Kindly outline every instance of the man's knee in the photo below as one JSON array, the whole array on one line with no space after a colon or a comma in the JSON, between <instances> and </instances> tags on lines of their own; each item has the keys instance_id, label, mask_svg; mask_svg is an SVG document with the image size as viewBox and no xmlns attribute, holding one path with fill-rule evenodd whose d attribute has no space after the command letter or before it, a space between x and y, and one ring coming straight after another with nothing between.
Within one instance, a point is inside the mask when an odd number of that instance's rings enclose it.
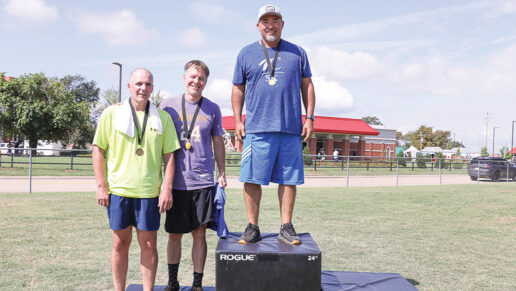
<instances>
[{"instance_id":1,"label":"man's knee","mask_svg":"<svg viewBox=\"0 0 516 291\"><path fill-rule=\"evenodd\" d=\"M206 225L204 225L194 230L192 230L192 236L194 241L202 241L206 239Z\"/></svg>"},{"instance_id":2,"label":"man's knee","mask_svg":"<svg viewBox=\"0 0 516 291\"><path fill-rule=\"evenodd\" d=\"M138 238L139 243L142 250L153 250L157 248L157 239L156 232L140 232Z\"/></svg>"}]
</instances>

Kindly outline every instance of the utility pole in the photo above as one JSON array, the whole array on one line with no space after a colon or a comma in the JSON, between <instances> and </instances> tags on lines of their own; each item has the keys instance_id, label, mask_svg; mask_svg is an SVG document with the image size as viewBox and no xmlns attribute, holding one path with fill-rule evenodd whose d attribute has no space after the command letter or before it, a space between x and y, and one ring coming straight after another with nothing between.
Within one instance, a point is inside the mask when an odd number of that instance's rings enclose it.
<instances>
[{"instance_id":1,"label":"utility pole","mask_svg":"<svg viewBox=\"0 0 516 291\"><path fill-rule=\"evenodd\" d=\"M488 144L488 128L489 118L489 114L492 114L490 113L486 113L486 118L485 116L486 123L486 127L485 142L485 146L487 152Z\"/></svg>"},{"instance_id":2,"label":"utility pole","mask_svg":"<svg viewBox=\"0 0 516 291\"><path fill-rule=\"evenodd\" d=\"M510 150L512 151L514 147L513 143L514 139L514 124L516 123L516 119L515 121L512 121L512 127L511 142L511 148ZM513 158L515 154L513 152L511 155L512 159Z\"/></svg>"},{"instance_id":3,"label":"utility pole","mask_svg":"<svg viewBox=\"0 0 516 291\"><path fill-rule=\"evenodd\" d=\"M493 143L492 147L493 157L495 156L494 148L495 142L495 130L500 127L493 127Z\"/></svg>"}]
</instances>

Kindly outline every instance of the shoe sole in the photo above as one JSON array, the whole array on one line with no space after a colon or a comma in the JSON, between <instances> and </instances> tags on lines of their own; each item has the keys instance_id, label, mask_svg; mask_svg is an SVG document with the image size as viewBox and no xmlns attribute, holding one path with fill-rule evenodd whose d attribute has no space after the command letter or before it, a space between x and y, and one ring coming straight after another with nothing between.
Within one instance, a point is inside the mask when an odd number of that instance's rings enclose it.
<instances>
[{"instance_id":1,"label":"shoe sole","mask_svg":"<svg viewBox=\"0 0 516 291\"><path fill-rule=\"evenodd\" d=\"M249 243L255 243L261 240L261 237L256 240L252 241L247 241L243 239L240 239L238 242L238 244L243 244L245 245Z\"/></svg>"},{"instance_id":2,"label":"shoe sole","mask_svg":"<svg viewBox=\"0 0 516 291\"><path fill-rule=\"evenodd\" d=\"M299 240L295 240L291 242L283 238L278 237L278 240L286 244L295 245L300 245L301 243L301 241Z\"/></svg>"}]
</instances>

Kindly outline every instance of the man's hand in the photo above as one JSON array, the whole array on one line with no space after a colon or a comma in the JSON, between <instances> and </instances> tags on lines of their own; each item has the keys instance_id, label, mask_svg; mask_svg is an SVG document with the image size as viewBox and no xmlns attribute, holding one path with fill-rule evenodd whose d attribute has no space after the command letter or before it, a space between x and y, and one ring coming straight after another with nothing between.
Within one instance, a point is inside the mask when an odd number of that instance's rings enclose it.
<instances>
[{"instance_id":1,"label":"man's hand","mask_svg":"<svg viewBox=\"0 0 516 291\"><path fill-rule=\"evenodd\" d=\"M314 131L313 126L313 120L311 119L306 119L304 125L303 124L302 136L304 136L306 137L302 140L306 142L311 138L311 137Z\"/></svg>"},{"instance_id":2,"label":"man's hand","mask_svg":"<svg viewBox=\"0 0 516 291\"><path fill-rule=\"evenodd\" d=\"M96 193L96 195L97 203L102 206L108 207L110 202L109 197L109 192L107 188L108 187L98 187Z\"/></svg>"},{"instance_id":3,"label":"man's hand","mask_svg":"<svg viewBox=\"0 0 516 291\"><path fill-rule=\"evenodd\" d=\"M227 185L227 183L226 179L225 174L221 174L220 176L219 174L218 180L218 184L219 182L220 187L225 188Z\"/></svg>"},{"instance_id":4,"label":"man's hand","mask_svg":"<svg viewBox=\"0 0 516 291\"><path fill-rule=\"evenodd\" d=\"M159 197L159 205L158 203L160 213L163 213L172 208L173 202L172 193L169 191L163 190L165 191L162 191Z\"/></svg>"},{"instance_id":5,"label":"man's hand","mask_svg":"<svg viewBox=\"0 0 516 291\"><path fill-rule=\"evenodd\" d=\"M238 140L243 141L245 136L245 127L243 123L241 122L237 123L236 122L235 130L235 134L238 139Z\"/></svg>"}]
</instances>

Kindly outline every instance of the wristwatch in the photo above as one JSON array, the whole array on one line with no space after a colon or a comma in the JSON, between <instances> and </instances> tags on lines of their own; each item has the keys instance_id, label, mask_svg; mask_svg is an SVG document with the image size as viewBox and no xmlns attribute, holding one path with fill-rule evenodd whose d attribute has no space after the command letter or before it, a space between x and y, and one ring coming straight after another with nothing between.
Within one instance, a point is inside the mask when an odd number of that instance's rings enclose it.
<instances>
[{"instance_id":1,"label":"wristwatch","mask_svg":"<svg viewBox=\"0 0 516 291\"><path fill-rule=\"evenodd\" d=\"M306 115L306 119L312 119L310 120L315 121L315 116L313 115Z\"/></svg>"}]
</instances>

